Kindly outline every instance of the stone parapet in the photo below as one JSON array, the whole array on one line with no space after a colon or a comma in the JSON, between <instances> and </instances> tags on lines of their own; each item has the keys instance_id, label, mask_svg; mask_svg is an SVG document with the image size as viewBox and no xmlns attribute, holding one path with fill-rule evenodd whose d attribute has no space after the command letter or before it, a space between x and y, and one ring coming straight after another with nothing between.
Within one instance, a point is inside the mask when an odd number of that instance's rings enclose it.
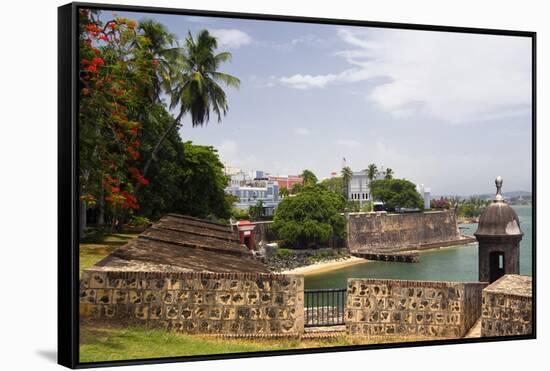
<instances>
[{"instance_id":1,"label":"stone parapet","mask_svg":"<svg viewBox=\"0 0 550 371\"><path fill-rule=\"evenodd\" d=\"M532 334L532 278L527 276L513 275L505 275L484 289L482 295L481 337L494 336L527 335Z\"/></svg>"},{"instance_id":2,"label":"stone parapet","mask_svg":"<svg viewBox=\"0 0 550 371\"><path fill-rule=\"evenodd\" d=\"M80 314L82 318L90 317L107 321L114 320L118 323L132 323L191 333L246 336L295 336L303 333L304 324L303 301L304 281L302 275L290 275L251 273L165 272L145 272L111 271L104 269L90 269L84 271L80 284Z\"/></svg>"},{"instance_id":3,"label":"stone parapet","mask_svg":"<svg viewBox=\"0 0 550 371\"><path fill-rule=\"evenodd\" d=\"M376 279L348 279L346 311L344 320L348 334L372 337L382 336L431 337L453 338L462 337L475 322L480 315L481 307L481 293L486 284L478 283L392 280Z\"/></svg>"}]
</instances>

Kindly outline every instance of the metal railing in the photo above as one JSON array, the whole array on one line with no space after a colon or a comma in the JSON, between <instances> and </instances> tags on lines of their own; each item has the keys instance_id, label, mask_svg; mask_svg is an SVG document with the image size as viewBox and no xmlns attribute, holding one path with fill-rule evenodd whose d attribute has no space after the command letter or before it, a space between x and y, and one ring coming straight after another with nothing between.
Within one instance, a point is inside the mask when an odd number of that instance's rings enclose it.
<instances>
[{"instance_id":1,"label":"metal railing","mask_svg":"<svg viewBox=\"0 0 550 371\"><path fill-rule=\"evenodd\" d=\"M304 326L307 327L344 325L344 313L346 297L346 288L341 289L327 289L305 290L304 293Z\"/></svg>"}]
</instances>

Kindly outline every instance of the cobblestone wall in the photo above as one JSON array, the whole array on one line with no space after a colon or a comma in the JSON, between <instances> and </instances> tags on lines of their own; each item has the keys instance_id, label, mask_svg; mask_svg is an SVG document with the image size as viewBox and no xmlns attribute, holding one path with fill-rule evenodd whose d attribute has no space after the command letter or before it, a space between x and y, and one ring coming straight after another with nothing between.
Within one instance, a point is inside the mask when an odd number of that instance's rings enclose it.
<instances>
[{"instance_id":1,"label":"cobblestone wall","mask_svg":"<svg viewBox=\"0 0 550 371\"><path fill-rule=\"evenodd\" d=\"M80 284L80 317L91 317L104 320L115 320L119 323L137 323L189 333L223 334L242 336L290 336L302 333L304 323L303 302L304 276L246 273L154 272L125 272L94 270L86 270Z\"/></svg>"},{"instance_id":2,"label":"cobblestone wall","mask_svg":"<svg viewBox=\"0 0 550 371\"><path fill-rule=\"evenodd\" d=\"M350 213L348 220L348 247L352 250L365 249L371 251L387 252L401 250L406 250L427 247L435 247L432 245L444 245L448 242L455 242L461 240L454 212L450 211L437 211L433 212L402 214L392 214Z\"/></svg>"},{"instance_id":3,"label":"cobblestone wall","mask_svg":"<svg viewBox=\"0 0 550 371\"><path fill-rule=\"evenodd\" d=\"M473 283L417 281L372 279L348 279L345 321L347 332L351 335L357 335L370 337L383 336L440 337L462 337L475 322L480 315L481 291L487 285L483 283Z\"/></svg>"},{"instance_id":4,"label":"cobblestone wall","mask_svg":"<svg viewBox=\"0 0 550 371\"><path fill-rule=\"evenodd\" d=\"M531 277L515 275L506 275L501 278L483 290L482 301L481 336L527 335L532 333L532 281Z\"/></svg>"}]
</instances>

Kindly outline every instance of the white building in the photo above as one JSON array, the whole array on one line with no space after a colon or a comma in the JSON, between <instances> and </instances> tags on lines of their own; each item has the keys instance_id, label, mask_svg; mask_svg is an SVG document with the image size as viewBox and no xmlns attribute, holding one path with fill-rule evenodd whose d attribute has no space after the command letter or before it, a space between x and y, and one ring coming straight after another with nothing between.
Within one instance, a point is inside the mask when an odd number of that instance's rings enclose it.
<instances>
[{"instance_id":1,"label":"white building","mask_svg":"<svg viewBox=\"0 0 550 371\"><path fill-rule=\"evenodd\" d=\"M228 187L225 188L226 193L236 196L239 200L233 205L237 208L244 210L248 210L250 206L256 206L260 200L263 205L263 216L271 216L278 205L281 201L279 197L279 184L275 181L266 180L264 171L255 171L248 173L242 171L231 176Z\"/></svg>"},{"instance_id":2,"label":"white building","mask_svg":"<svg viewBox=\"0 0 550 371\"><path fill-rule=\"evenodd\" d=\"M423 200L424 205L424 209L430 209L431 205L431 188L426 187L422 184L418 184L416 188L418 192Z\"/></svg>"},{"instance_id":3,"label":"white building","mask_svg":"<svg viewBox=\"0 0 550 371\"><path fill-rule=\"evenodd\" d=\"M366 171L362 171L354 172L349 184L348 189L348 201L356 201L362 204L367 201L369 201L369 180ZM379 171L376 175L375 180L379 180L384 179L385 174L383 171Z\"/></svg>"}]
</instances>

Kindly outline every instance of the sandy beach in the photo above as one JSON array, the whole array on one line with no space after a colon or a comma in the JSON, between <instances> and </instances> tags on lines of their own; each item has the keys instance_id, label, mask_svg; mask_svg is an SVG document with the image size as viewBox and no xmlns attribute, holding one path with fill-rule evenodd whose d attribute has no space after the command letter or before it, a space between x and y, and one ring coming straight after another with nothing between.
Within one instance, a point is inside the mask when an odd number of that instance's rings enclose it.
<instances>
[{"instance_id":1,"label":"sandy beach","mask_svg":"<svg viewBox=\"0 0 550 371\"><path fill-rule=\"evenodd\" d=\"M368 262L368 260L352 256L346 259L336 259L327 261L319 262L314 264L280 272L284 274L299 274L308 275L322 273L335 270L354 265Z\"/></svg>"}]
</instances>

